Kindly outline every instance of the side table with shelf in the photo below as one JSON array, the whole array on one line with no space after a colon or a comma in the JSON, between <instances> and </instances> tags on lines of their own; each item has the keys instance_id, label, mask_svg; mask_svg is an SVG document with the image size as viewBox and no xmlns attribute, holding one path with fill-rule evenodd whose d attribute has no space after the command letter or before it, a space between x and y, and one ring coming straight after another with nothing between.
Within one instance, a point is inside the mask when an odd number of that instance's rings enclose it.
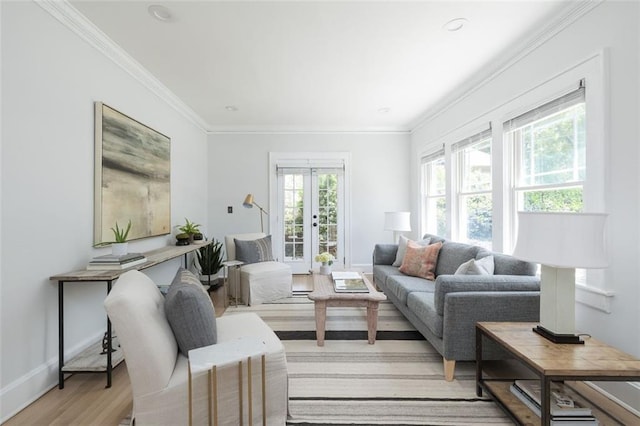
<instances>
[{"instance_id":1,"label":"side table with shelf","mask_svg":"<svg viewBox=\"0 0 640 426\"><path fill-rule=\"evenodd\" d=\"M64 282L86 283L107 283L107 295L110 291L113 283L120 275L130 270L143 270L184 255L184 267L188 266L187 254L203 246L212 243L208 241L204 243L184 246L166 246L143 253L147 259L147 262L122 270L79 270L51 276L50 280L58 281L58 289L59 369L59 389L64 389L64 373L107 373L107 388L111 387L112 369L120 363L123 359L121 351L113 352L111 323L107 317L106 348L106 362L95 355L103 346L100 341L92 345L76 357L66 362L64 360Z\"/></svg>"},{"instance_id":2,"label":"side table with shelf","mask_svg":"<svg viewBox=\"0 0 640 426\"><path fill-rule=\"evenodd\" d=\"M239 272L241 266L244 265L244 262L236 260L229 260L222 262L224 269L224 274L225 290L227 293L230 289L232 282L233 284L233 296L234 306L238 307L238 303L239 293L241 298L241 289L239 289L239 283L240 279ZM232 295L225 294L225 307ZM231 278L229 271L230 267L233 272L233 281Z\"/></svg>"},{"instance_id":3,"label":"side table with shelf","mask_svg":"<svg viewBox=\"0 0 640 426\"><path fill-rule=\"evenodd\" d=\"M636 381L640 379L640 360L593 338L586 338L584 344L556 344L533 332L536 323L506 322L478 322L476 326L476 394L481 397L484 390L518 424L524 425L535 424L550 425L550 382L577 381ZM483 359L483 338L494 342L515 358L520 365L525 367L529 375L540 380L541 386L541 418L537 417L532 411L510 393L510 384L524 376L516 374L498 376L485 374L489 362ZM612 422L606 413L592 406L595 417L602 421Z\"/></svg>"}]
</instances>

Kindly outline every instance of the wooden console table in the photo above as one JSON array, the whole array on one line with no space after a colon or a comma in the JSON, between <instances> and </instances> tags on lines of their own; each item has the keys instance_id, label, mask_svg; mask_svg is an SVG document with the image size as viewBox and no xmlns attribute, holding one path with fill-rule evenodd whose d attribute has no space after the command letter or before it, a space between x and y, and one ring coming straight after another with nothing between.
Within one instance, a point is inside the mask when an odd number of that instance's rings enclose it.
<instances>
[{"instance_id":1,"label":"wooden console table","mask_svg":"<svg viewBox=\"0 0 640 426\"><path fill-rule=\"evenodd\" d=\"M79 270L53 276L49 278L58 282L58 316L59 338L59 389L64 389L64 373L99 373L106 372L107 378L107 388L111 387L112 369L123 360L122 351L113 352L111 325L110 321L107 317L107 346L106 361L94 362L95 356L88 355L89 352L94 353L102 348L101 341L91 346L76 357L65 364L64 359L64 282L71 282L89 283L102 282L107 283L107 295L110 291L113 283L121 274L130 270L143 270L184 255L184 265L187 269L188 263L187 254L211 243L211 240L203 243L184 246L168 246L143 253L148 261L123 270Z\"/></svg>"},{"instance_id":2,"label":"wooden console table","mask_svg":"<svg viewBox=\"0 0 640 426\"><path fill-rule=\"evenodd\" d=\"M481 396L484 389L518 425L550 425L550 387L552 381L636 381L640 379L640 360L592 338L586 338L584 344L556 344L533 332L536 323L502 322L478 322L476 326L476 393ZM511 394L510 387L514 380L524 377L485 377L484 370L487 361L483 361L482 342L485 338L494 342L514 356L517 361L524 366L529 374L541 381L541 418L537 417L532 411ZM604 414L594 406L594 414L602 423Z\"/></svg>"}]
</instances>

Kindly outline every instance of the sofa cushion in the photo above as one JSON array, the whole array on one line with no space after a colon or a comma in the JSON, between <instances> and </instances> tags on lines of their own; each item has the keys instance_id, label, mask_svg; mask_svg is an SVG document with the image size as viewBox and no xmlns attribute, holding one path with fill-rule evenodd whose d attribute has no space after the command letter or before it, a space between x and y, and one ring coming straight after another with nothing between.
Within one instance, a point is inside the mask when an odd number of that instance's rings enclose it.
<instances>
[{"instance_id":1,"label":"sofa cushion","mask_svg":"<svg viewBox=\"0 0 640 426\"><path fill-rule=\"evenodd\" d=\"M396 254L396 258L392 265L392 266L401 267L406 252L408 241L413 241L403 235L401 235L399 239L398 245L398 249ZM415 241L418 245L423 246L429 246L431 239L427 238L419 241Z\"/></svg>"},{"instance_id":2,"label":"sofa cushion","mask_svg":"<svg viewBox=\"0 0 640 426\"><path fill-rule=\"evenodd\" d=\"M444 242L447 240L442 237L434 234L425 233L422 238L425 239L429 238L430 239L432 243L441 242L445 243Z\"/></svg>"},{"instance_id":3,"label":"sofa cushion","mask_svg":"<svg viewBox=\"0 0 640 426\"><path fill-rule=\"evenodd\" d=\"M377 264L373 266L373 273L374 283L380 288L384 289L386 285L386 281L389 276L396 275L402 275L398 267L387 265L377 265Z\"/></svg>"},{"instance_id":4,"label":"sofa cushion","mask_svg":"<svg viewBox=\"0 0 640 426\"><path fill-rule=\"evenodd\" d=\"M438 258L438 254L442 246L440 242L433 244L424 247L413 241L409 241L407 247L405 256L399 270L403 273L412 276L420 277L429 280L435 279L435 271Z\"/></svg>"},{"instance_id":5,"label":"sofa cushion","mask_svg":"<svg viewBox=\"0 0 640 426\"><path fill-rule=\"evenodd\" d=\"M477 254L482 248L477 246L461 243L446 241L441 248L436 269L436 276L441 275L453 275L461 264L471 259L475 259Z\"/></svg>"},{"instance_id":6,"label":"sofa cushion","mask_svg":"<svg viewBox=\"0 0 640 426\"><path fill-rule=\"evenodd\" d=\"M245 263L248 264L270 261L274 261L272 250L271 235L268 235L263 238L252 240L244 240L234 239L236 259Z\"/></svg>"},{"instance_id":7,"label":"sofa cushion","mask_svg":"<svg viewBox=\"0 0 640 426\"><path fill-rule=\"evenodd\" d=\"M403 305L407 305L407 298L410 293L415 292L435 292L435 282L416 277L414 277L403 275L397 275L395 276L388 276L386 283L387 291L393 294L397 298L398 298Z\"/></svg>"},{"instance_id":8,"label":"sofa cushion","mask_svg":"<svg viewBox=\"0 0 640 426\"><path fill-rule=\"evenodd\" d=\"M215 310L209 294L205 291L201 283L193 273L183 268L179 268L168 290L165 300L165 312L181 353L187 356L189 350L213 344L217 342L217 332Z\"/></svg>"},{"instance_id":9,"label":"sofa cushion","mask_svg":"<svg viewBox=\"0 0 640 426\"><path fill-rule=\"evenodd\" d=\"M475 259L471 259L463 264L456 270L455 275L493 275L494 271L494 257L490 255L477 260Z\"/></svg>"},{"instance_id":10,"label":"sofa cushion","mask_svg":"<svg viewBox=\"0 0 640 426\"><path fill-rule=\"evenodd\" d=\"M520 260L513 257L512 256L499 253L493 253L495 266L494 273L496 275L528 275L532 276L537 274L537 264Z\"/></svg>"},{"instance_id":11,"label":"sofa cushion","mask_svg":"<svg viewBox=\"0 0 640 426\"><path fill-rule=\"evenodd\" d=\"M441 338L443 337L443 316L437 314L434 303L434 294L429 292L411 292L407 298L407 307L412 312L427 326L432 333Z\"/></svg>"}]
</instances>

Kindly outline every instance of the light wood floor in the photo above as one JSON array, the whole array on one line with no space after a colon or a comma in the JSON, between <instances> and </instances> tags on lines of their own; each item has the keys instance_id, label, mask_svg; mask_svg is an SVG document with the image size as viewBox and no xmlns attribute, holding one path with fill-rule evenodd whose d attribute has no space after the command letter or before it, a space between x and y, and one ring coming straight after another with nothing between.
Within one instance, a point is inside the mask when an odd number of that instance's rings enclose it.
<instances>
[{"instance_id":1,"label":"light wood floor","mask_svg":"<svg viewBox=\"0 0 640 426\"><path fill-rule=\"evenodd\" d=\"M5 426L41 426L85 425L118 426L123 419L131 414L132 408L132 396L130 383L125 362L114 368L111 388L106 389L106 376L102 374L78 374L72 375L65 380L65 389L59 390L56 386L36 401L3 424ZM638 424L638 417L583 385L581 391L587 398L597 402L606 411L620 420L622 424ZM225 309L222 289L211 293L217 316L221 316ZM312 290L312 280L307 276L294 276L294 290Z\"/></svg>"}]
</instances>

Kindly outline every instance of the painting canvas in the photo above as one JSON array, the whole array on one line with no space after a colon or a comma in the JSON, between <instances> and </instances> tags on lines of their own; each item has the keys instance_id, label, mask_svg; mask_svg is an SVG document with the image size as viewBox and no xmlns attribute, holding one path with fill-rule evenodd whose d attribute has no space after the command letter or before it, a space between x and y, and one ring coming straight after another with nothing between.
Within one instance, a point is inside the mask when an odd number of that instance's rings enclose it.
<instances>
[{"instance_id":1,"label":"painting canvas","mask_svg":"<svg viewBox=\"0 0 640 426\"><path fill-rule=\"evenodd\" d=\"M117 223L119 227L125 227L130 219L132 225L128 239L130 240L170 233L170 138L100 102L95 102L95 215L94 244L113 241L114 237L111 229Z\"/></svg>"}]
</instances>

